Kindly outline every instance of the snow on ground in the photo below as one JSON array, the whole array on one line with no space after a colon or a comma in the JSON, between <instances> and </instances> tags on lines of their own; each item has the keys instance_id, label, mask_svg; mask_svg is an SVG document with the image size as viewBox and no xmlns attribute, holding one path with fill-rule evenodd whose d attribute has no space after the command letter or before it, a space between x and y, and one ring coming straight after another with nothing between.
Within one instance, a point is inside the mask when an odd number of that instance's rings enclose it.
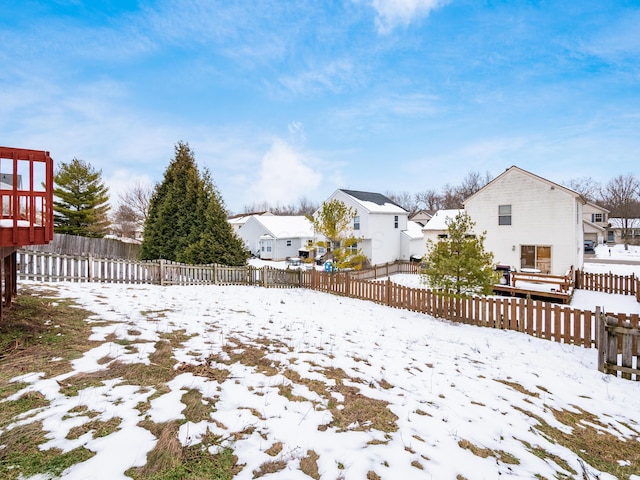
<instances>
[{"instance_id":1,"label":"snow on ground","mask_svg":"<svg viewBox=\"0 0 640 480\"><path fill-rule=\"evenodd\" d=\"M371 470L382 478L422 479L469 478L563 478L571 473L550 458L561 458L576 472L583 472L578 456L538 432L531 414L560 429L570 429L556 421L551 410L589 411L599 418L598 428L627 441L637 441L640 384L600 374L596 367L596 351L534 338L520 333L453 324L420 314L302 289L266 289L258 287L162 286L63 283L45 285L96 313L91 319L104 321L94 327L92 339L102 342L74 363L75 373L109 368L105 355L123 362L148 363L156 341L165 333L183 331L187 339L172 351L178 362L230 370L227 378L218 380L189 373L179 373L167 384L170 390L151 400L151 409L143 414L136 407L157 393L113 380L102 386L82 388L77 396L64 396L59 385L74 372L55 378L43 378L37 371L15 378L30 384L11 398L17 398L27 391L41 391L51 403L48 408L25 414L17 422L43 421L49 440L42 448L58 447L66 451L83 444L97 455L66 470L63 479L119 479L129 467L143 464L157 439L138 424L147 414L154 423L183 418L185 389L196 389L216 403L209 420L181 425L180 438L184 445L196 442L207 429L227 439L244 468L235 478L250 479L263 463L279 459L288 463L285 470L264 478L309 479L300 470L300 460L311 449L317 454L321 479L364 479ZM370 426L367 419L340 426L333 423L338 414L358 409L341 387L354 387L361 397L377 400L390 411L397 427L386 432ZM66 437L71 428L90 419L69 411L85 405L104 421L116 416L122 419L119 431L95 440L89 433L71 441ZM250 346L263 352L276 372L266 373L250 362L220 363L228 352L241 352ZM482 458L461 447L463 441L503 454ZM322 395L297 378L315 380L325 385L327 396ZM279 441L284 447L275 459L265 452ZM587 464L591 478L614 479ZM297 401L287 399L280 389L290 386ZM550 453L545 460L531 451L536 446ZM513 455L519 463L506 463L504 454ZM125 350L118 340L129 340Z\"/></svg>"}]
</instances>

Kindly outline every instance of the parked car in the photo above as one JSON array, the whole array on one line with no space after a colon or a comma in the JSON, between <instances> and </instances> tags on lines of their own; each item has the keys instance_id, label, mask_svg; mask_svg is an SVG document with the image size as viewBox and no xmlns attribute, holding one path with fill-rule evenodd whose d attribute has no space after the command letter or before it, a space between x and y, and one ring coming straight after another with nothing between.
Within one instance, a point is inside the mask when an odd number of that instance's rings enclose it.
<instances>
[{"instance_id":1,"label":"parked car","mask_svg":"<svg viewBox=\"0 0 640 480\"><path fill-rule=\"evenodd\" d=\"M584 253L595 253L595 243L591 240L585 240L584 243Z\"/></svg>"}]
</instances>

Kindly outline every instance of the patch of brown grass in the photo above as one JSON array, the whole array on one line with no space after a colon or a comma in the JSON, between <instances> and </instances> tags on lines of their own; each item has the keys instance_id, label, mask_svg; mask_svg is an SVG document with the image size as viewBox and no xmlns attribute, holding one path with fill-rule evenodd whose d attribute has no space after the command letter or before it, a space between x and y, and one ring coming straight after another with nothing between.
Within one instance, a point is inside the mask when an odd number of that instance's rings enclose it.
<instances>
[{"instance_id":1,"label":"patch of brown grass","mask_svg":"<svg viewBox=\"0 0 640 480\"><path fill-rule=\"evenodd\" d=\"M521 463L517 458L510 454L501 450L493 450L486 448L479 447L467 440L463 439L458 442L460 448L468 450L475 455L481 458L486 458L490 456L496 458L496 460L501 461L504 463L517 465Z\"/></svg>"},{"instance_id":2,"label":"patch of brown grass","mask_svg":"<svg viewBox=\"0 0 640 480\"><path fill-rule=\"evenodd\" d=\"M276 456L282 451L283 447L283 443L281 442L276 442L264 452L268 455L274 457Z\"/></svg>"},{"instance_id":3,"label":"patch of brown grass","mask_svg":"<svg viewBox=\"0 0 640 480\"><path fill-rule=\"evenodd\" d=\"M92 313L77 307L74 303L69 300L50 297L56 293L53 289L45 291L27 287L21 287L11 309L4 311L5 315L0 325L0 385L8 385L11 378L30 372L44 372L46 377L56 376L71 371L71 362L100 342L88 341L92 328L86 320ZM11 389L0 389L0 399L10 395Z\"/></svg>"},{"instance_id":4,"label":"patch of brown grass","mask_svg":"<svg viewBox=\"0 0 640 480\"><path fill-rule=\"evenodd\" d=\"M624 439L625 435L612 424L606 425L597 416L575 406L576 411L550 409L556 420L565 425L571 427L571 432L567 433L550 425L542 418L517 406L513 407L528 416L537 420L538 424L534 428L550 439L569 449L581 458L587 464L599 470L610 474L617 478L628 478L632 475L640 475L640 449L638 440L640 432L632 429L634 435L630 438ZM617 436L606 430L612 430L618 432ZM621 466L620 461L629 462ZM593 425L601 427L597 428Z\"/></svg>"},{"instance_id":5,"label":"patch of brown grass","mask_svg":"<svg viewBox=\"0 0 640 480\"><path fill-rule=\"evenodd\" d=\"M308 450L307 455L300 460L300 470L308 476L316 480L320 480L320 474L319 474L317 461L319 457L316 452L312 450Z\"/></svg>"},{"instance_id":6,"label":"patch of brown grass","mask_svg":"<svg viewBox=\"0 0 640 480\"><path fill-rule=\"evenodd\" d=\"M72 428L67 435L66 438L71 440L76 439L88 432L93 432L93 438L97 438L106 436L118 430L118 428L121 423L122 419L118 417L113 417L106 421L96 420L90 421L82 425Z\"/></svg>"},{"instance_id":7,"label":"patch of brown grass","mask_svg":"<svg viewBox=\"0 0 640 480\"><path fill-rule=\"evenodd\" d=\"M275 460L266 462L260 465L259 469L253 471L253 479L258 478L268 474L276 473L285 469L287 465L287 462L283 460Z\"/></svg>"},{"instance_id":8,"label":"patch of brown grass","mask_svg":"<svg viewBox=\"0 0 640 480\"><path fill-rule=\"evenodd\" d=\"M494 379L496 382L501 383L510 387L519 392L532 397L539 398L540 394L536 392L532 392L528 390L518 383L509 381L508 380Z\"/></svg>"},{"instance_id":9,"label":"patch of brown grass","mask_svg":"<svg viewBox=\"0 0 640 480\"><path fill-rule=\"evenodd\" d=\"M186 421L197 423L201 421L208 421L211 417L211 413L215 411L215 399L205 398L199 390L195 389L190 389L182 395L181 401L186 405L185 409L183 411Z\"/></svg>"}]
</instances>

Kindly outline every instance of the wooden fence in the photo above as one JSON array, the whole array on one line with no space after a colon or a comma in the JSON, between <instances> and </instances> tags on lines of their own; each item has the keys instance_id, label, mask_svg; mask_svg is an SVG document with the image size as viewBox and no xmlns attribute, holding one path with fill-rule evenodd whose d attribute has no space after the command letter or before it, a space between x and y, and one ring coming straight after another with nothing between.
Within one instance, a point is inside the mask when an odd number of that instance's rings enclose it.
<instances>
[{"instance_id":1,"label":"wooden fence","mask_svg":"<svg viewBox=\"0 0 640 480\"><path fill-rule=\"evenodd\" d=\"M602 368L609 373L621 372L624 378L638 377L638 315L619 315L615 317L617 323L598 324L599 313L527 298L505 297L481 297L461 298L449 297L424 288L412 288L393 283L390 279L375 281L358 277L361 272L343 272L329 273L312 270L287 270L264 267L228 267L217 265L187 265L165 261L147 262L132 262L69 256L19 250L17 257L18 278L42 281L83 281L117 283L146 283L164 285L252 285L276 288L300 287L422 313L460 323L517 331L548 340L588 347L608 345L599 358L604 362ZM378 274L388 277L393 267L389 266ZM615 347L611 335L617 335Z\"/></svg>"},{"instance_id":2,"label":"wooden fence","mask_svg":"<svg viewBox=\"0 0 640 480\"><path fill-rule=\"evenodd\" d=\"M637 314L629 317L624 315L614 316L598 313L598 338L602 340L598 341L598 367L599 371L621 377L626 379L640 381L640 323Z\"/></svg>"},{"instance_id":3,"label":"wooden fence","mask_svg":"<svg viewBox=\"0 0 640 480\"><path fill-rule=\"evenodd\" d=\"M138 261L141 246L137 243L124 242L113 238L92 238L66 234L55 233L51 242L47 244L26 246L22 248L27 250L48 253L52 253L73 256L91 256L98 258L125 259L131 261Z\"/></svg>"},{"instance_id":4,"label":"wooden fence","mask_svg":"<svg viewBox=\"0 0 640 480\"><path fill-rule=\"evenodd\" d=\"M629 275L617 275L610 273L588 273L577 269L576 274L575 288L580 289L615 294L634 295L639 303L640 301L640 279L633 274Z\"/></svg>"}]
</instances>

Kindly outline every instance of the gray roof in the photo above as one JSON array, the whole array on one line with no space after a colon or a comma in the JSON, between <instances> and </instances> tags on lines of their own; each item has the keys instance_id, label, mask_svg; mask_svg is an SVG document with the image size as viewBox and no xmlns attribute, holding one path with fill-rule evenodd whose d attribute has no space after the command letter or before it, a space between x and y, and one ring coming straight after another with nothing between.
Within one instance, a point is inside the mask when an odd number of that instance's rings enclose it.
<instances>
[{"instance_id":1,"label":"gray roof","mask_svg":"<svg viewBox=\"0 0 640 480\"><path fill-rule=\"evenodd\" d=\"M358 191L352 190L340 189L345 193L361 201L370 202L380 206L384 206L386 204L391 204L401 208L404 210L404 208L393 201L384 195L378 193Z\"/></svg>"}]
</instances>

